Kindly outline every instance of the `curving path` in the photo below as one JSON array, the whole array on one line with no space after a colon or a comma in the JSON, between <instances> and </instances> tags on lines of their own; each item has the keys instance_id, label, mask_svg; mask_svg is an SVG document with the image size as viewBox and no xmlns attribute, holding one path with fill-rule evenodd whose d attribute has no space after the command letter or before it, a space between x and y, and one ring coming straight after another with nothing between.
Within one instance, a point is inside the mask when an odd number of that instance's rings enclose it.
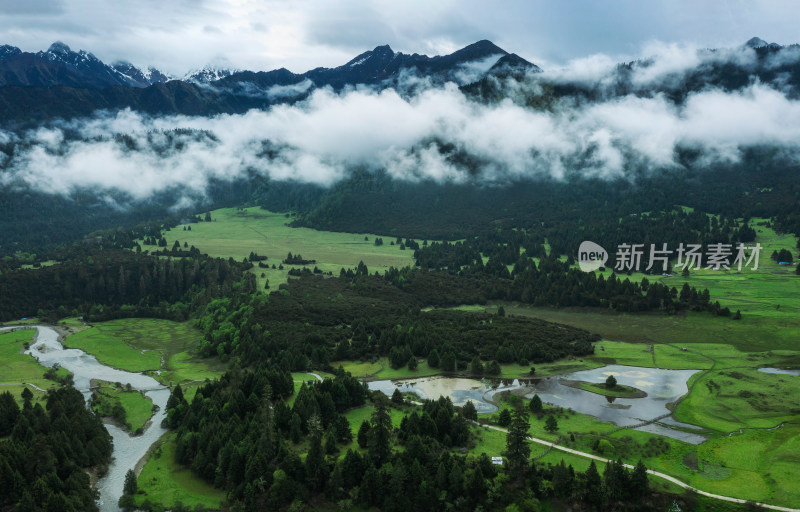
<instances>
[{"instance_id":1,"label":"curving path","mask_svg":"<svg viewBox=\"0 0 800 512\"><path fill-rule=\"evenodd\" d=\"M29 386L41 392L46 392L47 390L40 388L34 384L33 383L23 382L8 382L6 383L0 383L0 386Z\"/></svg>"},{"instance_id":2,"label":"curving path","mask_svg":"<svg viewBox=\"0 0 800 512\"><path fill-rule=\"evenodd\" d=\"M684 489L695 492L700 495L724 501L741 504L752 503L763 508L785 512L800 512L800 509L784 507L762 503L710 493L693 487L678 479L669 475L648 469L647 473L673 483ZM612 460L588 453L562 446L548 441L533 437L527 436L528 440L536 443L579 456L595 460L606 463L613 462ZM491 425L487 425L472 421L476 425L507 433L508 429ZM626 468L633 469L634 465L624 464Z\"/></svg>"}]
</instances>

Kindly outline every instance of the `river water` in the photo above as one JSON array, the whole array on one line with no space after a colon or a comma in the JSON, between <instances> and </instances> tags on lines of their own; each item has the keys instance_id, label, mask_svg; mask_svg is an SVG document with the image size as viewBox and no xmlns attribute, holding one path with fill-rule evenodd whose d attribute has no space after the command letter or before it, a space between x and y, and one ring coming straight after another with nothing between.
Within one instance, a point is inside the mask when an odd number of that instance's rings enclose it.
<instances>
[{"instance_id":1,"label":"river water","mask_svg":"<svg viewBox=\"0 0 800 512\"><path fill-rule=\"evenodd\" d=\"M460 406L470 399L480 413L488 413L496 411L494 395L506 391L511 391L529 398L536 394L546 403L571 409L623 427L633 426L669 413L668 404L675 401L688 392L687 381L697 370L672 370L614 365L580 371L548 378L520 379L487 379L481 380L456 377L430 377L411 379L374 381L369 383L370 388L391 395L395 388L418 395L423 399L435 399L440 396L449 396L455 405ZM561 384L561 379L602 383L610 375L614 375L620 384L632 386L647 392L647 396L640 398L611 398ZM667 416L656 423L638 427L638 429L696 444L703 442L705 437L685 430L695 430L699 427L679 422Z\"/></svg>"},{"instance_id":2,"label":"river water","mask_svg":"<svg viewBox=\"0 0 800 512\"><path fill-rule=\"evenodd\" d=\"M121 509L116 505L123 492L125 474L129 469L133 469L137 463L147 452L151 445L159 439L166 431L160 424L166 415L166 404L171 392L152 377L138 373L127 372L109 367L98 362L96 358L78 349L65 349L58 340L58 332L48 326L30 326L37 330L34 342L26 352L34 357L43 366L51 367L57 364L73 374L75 388L82 392L87 402L91 396L90 384L92 379L129 384L135 389L142 391L159 409L154 415L142 435L132 436L122 429L112 424L105 425L113 440L113 458L105 475L97 482L96 487L100 494L98 505L101 512L117 512ZM9 330L3 327L0 331Z\"/></svg>"}]
</instances>

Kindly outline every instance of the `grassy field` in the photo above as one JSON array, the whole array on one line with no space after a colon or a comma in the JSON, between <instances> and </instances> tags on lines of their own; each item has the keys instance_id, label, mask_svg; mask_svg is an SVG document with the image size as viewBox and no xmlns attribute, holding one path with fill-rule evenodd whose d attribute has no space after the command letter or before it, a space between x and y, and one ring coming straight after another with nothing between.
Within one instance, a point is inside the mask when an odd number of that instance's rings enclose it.
<instances>
[{"instance_id":1,"label":"grassy field","mask_svg":"<svg viewBox=\"0 0 800 512\"><path fill-rule=\"evenodd\" d=\"M375 409L371 402L366 405L347 411L344 415L347 419L350 425L355 441L358 430L364 420L369 421ZM412 406L403 406L409 410L407 412L393 407L389 409L393 426L398 428L403 417L410 413Z\"/></svg>"},{"instance_id":2,"label":"grassy field","mask_svg":"<svg viewBox=\"0 0 800 512\"><path fill-rule=\"evenodd\" d=\"M130 432L135 432L139 429L144 427L145 423L152 417L153 411L153 402L142 393L137 391L128 391L123 387L118 387L111 383L103 382L101 387L96 391L101 398L95 400L94 410L99 414L110 416L111 409L117 401L126 411L126 426Z\"/></svg>"},{"instance_id":3,"label":"grassy field","mask_svg":"<svg viewBox=\"0 0 800 512\"><path fill-rule=\"evenodd\" d=\"M336 367L340 366L346 371L350 372L353 376L368 380L376 380L410 378L429 376L441 373L441 370L429 367L426 360L422 359L418 359L418 367L414 370L410 370L407 366L397 369L392 369L387 357L381 357L374 361L338 361L332 364Z\"/></svg>"},{"instance_id":4,"label":"grassy field","mask_svg":"<svg viewBox=\"0 0 800 512\"><path fill-rule=\"evenodd\" d=\"M787 505L797 504L800 499L800 491L794 484L793 469L800 460L799 425L795 423L778 430L754 430L728 437L714 437L698 446L671 439L666 440L650 433L625 429L609 434L610 425L579 414L559 417L559 432L563 435L561 443L577 449L610 458L621 457L626 463L635 464L640 458L650 468L676 477L706 491L758 501ZM530 433L537 437L554 440L554 435L542 431L543 422L532 416ZM540 461L561 457L561 453L554 450ZM599 439L603 451L598 453L593 447L594 441ZM575 442L568 442L566 435L574 431L577 437Z\"/></svg>"},{"instance_id":5,"label":"grassy field","mask_svg":"<svg viewBox=\"0 0 800 512\"><path fill-rule=\"evenodd\" d=\"M470 448L470 453L476 456L485 453L489 456L500 456L506 448L506 433L480 426L474 425L470 428L476 444ZM549 449L545 446L537 443L531 443L531 457L536 458L538 463L558 465L563 459L565 464L570 465L577 471L585 471L590 465L590 459L555 449ZM651 487L664 491L680 494L683 493L678 486L656 478L651 478ZM605 468L605 463L596 461L596 465L601 474ZM611 455L599 455L611 458ZM635 460L631 462L635 464L639 460Z\"/></svg>"},{"instance_id":6,"label":"grassy field","mask_svg":"<svg viewBox=\"0 0 800 512\"><path fill-rule=\"evenodd\" d=\"M191 231L183 230L185 226L181 225L163 233L169 249L177 239L183 247L184 242L214 257L231 257L240 261L252 252L268 257L269 269L253 268L262 290L267 279L272 290L288 280L288 271L293 265L284 265L284 270L272 269L272 264L279 265L289 252L302 255L305 260L316 260L316 264L308 265L312 270L315 265L324 272L332 272L337 275L341 268L355 268L362 260L370 270L382 272L392 266L400 268L414 264L412 250L400 250L399 246L390 244L396 237L371 234L356 234L319 231L307 228L291 228L286 225L292 220L284 214L274 213L254 207L244 209L230 208L211 211L212 222L191 223ZM383 246L375 246L374 241L379 235L384 241ZM144 250L155 250L159 247L142 245Z\"/></svg>"},{"instance_id":7,"label":"grassy field","mask_svg":"<svg viewBox=\"0 0 800 512\"><path fill-rule=\"evenodd\" d=\"M418 367L413 371L406 366L398 369L392 369L386 357L382 357L372 361L337 361L332 364L337 368L340 366L354 376L366 380L406 379L444 374L441 369L429 367L426 360L418 358ZM591 359L566 358L562 360L535 365L535 377L542 377L561 374L578 370L596 368L604 365L605 363ZM501 374L491 377L504 379L515 378L524 378L533 377L530 373L531 365L524 366L516 364L500 365ZM474 377L466 372L462 376L469 377ZM474 376L480 380L482 376Z\"/></svg>"},{"instance_id":8,"label":"grassy field","mask_svg":"<svg viewBox=\"0 0 800 512\"><path fill-rule=\"evenodd\" d=\"M194 507L201 505L206 508L220 509L220 502L226 497L224 492L211 486L192 473L190 469L179 466L175 461L175 434L167 433L162 438L158 447L153 450L137 479L140 492L136 497L137 504L141 504L145 499L170 507L180 502L185 506Z\"/></svg>"},{"instance_id":9,"label":"grassy field","mask_svg":"<svg viewBox=\"0 0 800 512\"><path fill-rule=\"evenodd\" d=\"M675 410L675 417L681 421L698 425L724 433L732 432L741 428L770 428L785 422L800 422L800 378L792 376L762 373L750 368L733 369L712 371L696 380L692 391Z\"/></svg>"},{"instance_id":10,"label":"grassy field","mask_svg":"<svg viewBox=\"0 0 800 512\"><path fill-rule=\"evenodd\" d=\"M567 309L535 308L524 305L502 303L485 307L468 305L461 308L476 311L496 311L498 305L503 305L506 313L538 318L583 328L599 334L607 339L640 343L667 343L678 344L707 343L730 344L744 351L789 350L800 350L800 296L797 292L800 279L794 272L795 266L779 265L770 259L771 252L787 249L796 254L797 237L782 235L764 225L767 219L752 219L750 224L757 232L756 242L762 245L758 269L744 268L740 273L735 270L691 270L689 277L683 277L679 268L672 277L634 273L628 278L638 283L643 277L680 289L686 283L700 290L708 288L712 301L718 301L733 312L741 310L742 320L733 320L729 317L714 317L707 313L685 313L669 316L662 313L628 314L596 309L571 308ZM603 273L607 279L612 273L612 269L608 269ZM668 355L664 348L657 356ZM681 358L681 364L689 364L686 358ZM662 367L669 368L670 363L666 362ZM704 364L698 360L694 364Z\"/></svg>"},{"instance_id":11,"label":"grassy field","mask_svg":"<svg viewBox=\"0 0 800 512\"><path fill-rule=\"evenodd\" d=\"M68 336L65 341L65 345L72 348L78 348L96 356L98 361L109 366L135 372L152 372L152 376L164 384L197 381L218 377L224 371L224 365L217 360L195 357L192 352L201 339L201 332L189 322L182 323L158 319L140 319L122 319L94 324L89 328Z\"/></svg>"},{"instance_id":12,"label":"grassy field","mask_svg":"<svg viewBox=\"0 0 800 512\"><path fill-rule=\"evenodd\" d=\"M57 386L56 382L44 378L44 374L47 368L39 364L32 356L23 353L25 342L32 343L35 330L31 329L24 329L0 334L0 392L10 391L18 403L22 403L21 394L25 387L34 393L35 400L44 395L34 387L22 384L27 383L45 390ZM67 373L64 369L60 370L62 375Z\"/></svg>"},{"instance_id":13,"label":"grassy field","mask_svg":"<svg viewBox=\"0 0 800 512\"><path fill-rule=\"evenodd\" d=\"M34 317L35 318L27 318L16 320L5 322L0 322L0 326L13 325L36 325L40 323L39 319Z\"/></svg>"}]
</instances>

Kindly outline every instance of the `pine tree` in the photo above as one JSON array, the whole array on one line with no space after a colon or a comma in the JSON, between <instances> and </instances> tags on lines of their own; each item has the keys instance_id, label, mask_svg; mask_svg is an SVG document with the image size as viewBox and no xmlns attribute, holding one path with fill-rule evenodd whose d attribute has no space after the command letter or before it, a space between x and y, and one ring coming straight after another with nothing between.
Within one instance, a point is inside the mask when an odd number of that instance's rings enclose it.
<instances>
[{"instance_id":1,"label":"pine tree","mask_svg":"<svg viewBox=\"0 0 800 512\"><path fill-rule=\"evenodd\" d=\"M436 349L432 349L428 356L428 363L429 367L434 368L438 368L440 363L440 357L438 352Z\"/></svg>"},{"instance_id":2,"label":"pine tree","mask_svg":"<svg viewBox=\"0 0 800 512\"><path fill-rule=\"evenodd\" d=\"M365 419L360 426L357 435L357 440L359 447L363 448L367 448L368 444L369 436L371 428L370 423Z\"/></svg>"},{"instance_id":3,"label":"pine tree","mask_svg":"<svg viewBox=\"0 0 800 512\"><path fill-rule=\"evenodd\" d=\"M509 467L514 470L523 472L527 465L527 460L530 454L530 447L527 441L527 433L529 426L527 418L527 413L521 410L515 410L508 433L506 437L506 450L505 454L509 461Z\"/></svg>"},{"instance_id":4,"label":"pine tree","mask_svg":"<svg viewBox=\"0 0 800 512\"><path fill-rule=\"evenodd\" d=\"M476 375L482 375L485 370L479 356L475 356L472 360L470 364L470 372Z\"/></svg>"},{"instance_id":5,"label":"pine tree","mask_svg":"<svg viewBox=\"0 0 800 512\"><path fill-rule=\"evenodd\" d=\"M29 409L31 406L31 401L33 397L32 393L28 387L25 387L22 392L21 396L23 400L23 405L24 409Z\"/></svg>"},{"instance_id":6,"label":"pine tree","mask_svg":"<svg viewBox=\"0 0 800 512\"><path fill-rule=\"evenodd\" d=\"M472 401L468 400L462 408L462 414L467 420L477 421L478 416L477 415L477 411Z\"/></svg>"},{"instance_id":7,"label":"pine tree","mask_svg":"<svg viewBox=\"0 0 800 512\"><path fill-rule=\"evenodd\" d=\"M6 436L10 434L14 427L14 425L20 412L18 405L10 392L6 391L0 394L0 436Z\"/></svg>"},{"instance_id":8,"label":"pine tree","mask_svg":"<svg viewBox=\"0 0 800 512\"><path fill-rule=\"evenodd\" d=\"M491 375L498 375L501 373L501 369L497 361L493 360L487 365L485 370L486 374Z\"/></svg>"},{"instance_id":9,"label":"pine tree","mask_svg":"<svg viewBox=\"0 0 800 512\"><path fill-rule=\"evenodd\" d=\"M374 395L378 398L375 401L375 410L372 414L371 419L371 426L368 441L368 447L370 456L378 469L388 458L391 451L390 442L392 426L391 419L385 399L379 395Z\"/></svg>"},{"instance_id":10,"label":"pine tree","mask_svg":"<svg viewBox=\"0 0 800 512\"><path fill-rule=\"evenodd\" d=\"M529 408L532 413L537 414L541 413L543 409L543 405L541 399L538 394L534 394L529 404Z\"/></svg>"},{"instance_id":11,"label":"pine tree","mask_svg":"<svg viewBox=\"0 0 800 512\"><path fill-rule=\"evenodd\" d=\"M547 418L545 422L545 430L551 433L555 433L558 429L558 424L557 420L554 415L550 414Z\"/></svg>"},{"instance_id":12,"label":"pine tree","mask_svg":"<svg viewBox=\"0 0 800 512\"><path fill-rule=\"evenodd\" d=\"M337 449L336 444L336 437L333 430L329 429L325 435L325 439L324 450L327 455L331 455L336 453Z\"/></svg>"},{"instance_id":13,"label":"pine tree","mask_svg":"<svg viewBox=\"0 0 800 512\"><path fill-rule=\"evenodd\" d=\"M648 488L648 480L647 469L641 460L639 460L632 473L629 480L629 491L631 496L635 498L640 498L646 495Z\"/></svg>"},{"instance_id":14,"label":"pine tree","mask_svg":"<svg viewBox=\"0 0 800 512\"><path fill-rule=\"evenodd\" d=\"M572 493L574 482L574 474L572 471L572 466L567 467L563 459L559 462L561 463L553 467L552 487L556 496L562 498L568 498Z\"/></svg>"},{"instance_id":15,"label":"pine tree","mask_svg":"<svg viewBox=\"0 0 800 512\"><path fill-rule=\"evenodd\" d=\"M584 482L585 486L584 493L584 498L587 503L594 508L601 508L605 498L604 490L601 478L596 467L594 459L592 460L589 467L584 474Z\"/></svg>"},{"instance_id":16,"label":"pine tree","mask_svg":"<svg viewBox=\"0 0 800 512\"><path fill-rule=\"evenodd\" d=\"M135 473L129 469L126 473L123 490L124 494L129 495L135 495L138 491L138 485Z\"/></svg>"},{"instance_id":17,"label":"pine tree","mask_svg":"<svg viewBox=\"0 0 800 512\"><path fill-rule=\"evenodd\" d=\"M302 435L302 419L297 413L293 413L290 422L289 434L291 440L294 444L298 444L300 442Z\"/></svg>"},{"instance_id":18,"label":"pine tree","mask_svg":"<svg viewBox=\"0 0 800 512\"><path fill-rule=\"evenodd\" d=\"M606 489L609 497L614 500L622 500L627 497L628 487L628 474L621 460L619 459L607 464L603 475L604 483Z\"/></svg>"},{"instance_id":19,"label":"pine tree","mask_svg":"<svg viewBox=\"0 0 800 512\"><path fill-rule=\"evenodd\" d=\"M498 417L498 424L501 426L507 426L511 423L511 419L512 420L510 411L507 409L503 409L500 413Z\"/></svg>"},{"instance_id":20,"label":"pine tree","mask_svg":"<svg viewBox=\"0 0 800 512\"><path fill-rule=\"evenodd\" d=\"M262 395L262 416L263 428L260 446L260 454L269 461L275 456L275 443L273 412L271 407L272 389L268 382L266 383Z\"/></svg>"},{"instance_id":21,"label":"pine tree","mask_svg":"<svg viewBox=\"0 0 800 512\"><path fill-rule=\"evenodd\" d=\"M325 466L322 445L322 430L319 418L315 415L308 419L309 441L309 450L305 462L306 481L310 489L317 491L321 490L324 485L327 478L327 467Z\"/></svg>"}]
</instances>

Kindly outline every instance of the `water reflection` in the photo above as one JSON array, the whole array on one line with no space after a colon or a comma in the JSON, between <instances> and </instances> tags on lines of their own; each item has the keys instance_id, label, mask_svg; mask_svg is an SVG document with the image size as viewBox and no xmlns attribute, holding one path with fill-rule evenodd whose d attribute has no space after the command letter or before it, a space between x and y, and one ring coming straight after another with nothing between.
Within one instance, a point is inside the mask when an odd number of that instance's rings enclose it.
<instances>
[{"instance_id":1,"label":"water reflection","mask_svg":"<svg viewBox=\"0 0 800 512\"><path fill-rule=\"evenodd\" d=\"M555 377L541 378L481 380L458 377L428 377L415 379L374 381L369 383L370 389L379 390L390 396L397 387L403 392L412 392L424 399L437 399L440 395L449 396L455 405L461 406L468 400L473 401L479 413L489 413L497 410L494 396L505 391L511 391L529 398L535 393L546 403L571 409L623 427L631 427L669 413L667 405L688 392L687 381L697 370L670 370L614 365L575 372ZM604 382L609 375L614 375L618 383L640 389L648 393L645 398L612 398L567 386L558 381L562 379L600 383ZM697 444L706 439L696 434L675 429L670 426L694 429L698 427L681 423L667 416L657 424L643 425L639 429Z\"/></svg>"},{"instance_id":2,"label":"water reflection","mask_svg":"<svg viewBox=\"0 0 800 512\"><path fill-rule=\"evenodd\" d=\"M764 373L775 374L783 374L787 375L800 376L800 369L791 369L769 368L760 368L757 370Z\"/></svg>"}]
</instances>

